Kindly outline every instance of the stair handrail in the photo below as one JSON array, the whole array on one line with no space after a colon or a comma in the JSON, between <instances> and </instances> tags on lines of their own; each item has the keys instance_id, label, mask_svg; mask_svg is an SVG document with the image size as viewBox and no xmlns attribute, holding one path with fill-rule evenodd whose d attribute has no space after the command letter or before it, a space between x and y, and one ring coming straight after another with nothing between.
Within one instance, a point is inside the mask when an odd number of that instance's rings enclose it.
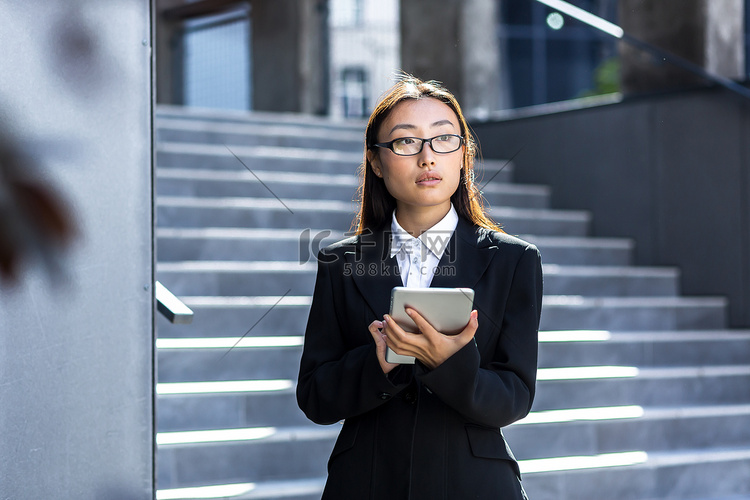
<instances>
[{"instance_id":1,"label":"stair handrail","mask_svg":"<svg viewBox=\"0 0 750 500\"><path fill-rule=\"evenodd\" d=\"M193 321L194 312L168 289L157 280L155 283L155 297L157 304L157 310L172 323L177 324L189 324Z\"/></svg>"}]
</instances>

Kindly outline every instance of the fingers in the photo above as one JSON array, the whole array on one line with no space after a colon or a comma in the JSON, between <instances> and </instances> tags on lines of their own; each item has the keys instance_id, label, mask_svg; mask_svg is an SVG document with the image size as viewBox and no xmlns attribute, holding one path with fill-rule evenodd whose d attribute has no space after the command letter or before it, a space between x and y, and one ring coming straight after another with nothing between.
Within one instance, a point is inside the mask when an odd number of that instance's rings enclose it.
<instances>
[{"instance_id":1,"label":"fingers","mask_svg":"<svg viewBox=\"0 0 750 500\"><path fill-rule=\"evenodd\" d=\"M387 344L386 346L385 334L380 330L385 326L383 322L375 320L368 327L368 329L374 339L376 348L376 355L381 368L386 375L397 366L397 364L388 363L385 359Z\"/></svg>"},{"instance_id":2,"label":"fingers","mask_svg":"<svg viewBox=\"0 0 750 500\"><path fill-rule=\"evenodd\" d=\"M372 336L374 340L376 345L376 349L378 352L383 351L385 354L386 342L385 344L384 334L380 331L383 327L383 322L375 320L367 327Z\"/></svg>"},{"instance_id":3,"label":"fingers","mask_svg":"<svg viewBox=\"0 0 750 500\"><path fill-rule=\"evenodd\" d=\"M407 334L403 330L392 317L386 314L382 323L383 327L383 335L387 340L388 345L392 348L397 348L405 342L405 336Z\"/></svg>"},{"instance_id":4,"label":"fingers","mask_svg":"<svg viewBox=\"0 0 750 500\"><path fill-rule=\"evenodd\" d=\"M446 335L437 331L428 321L415 310L407 307L406 311L418 327L420 332L428 336L441 335ZM478 327L478 310L473 310L470 314L469 321L462 331L457 336L462 336L470 332L472 338Z\"/></svg>"},{"instance_id":5,"label":"fingers","mask_svg":"<svg viewBox=\"0 0 750 500\"><path fill-rule=\"evenodd\" d=\"M407 307L406 311L418 327L421 334L413 334L405 332L389 317L385 316L384 329L387 335L388 343L397 354L413 355L431 369L439 365L469 343L474 336L478 327L478 312L475 310L471 312L468 323L461 332L455 335L446 335L436 330L426 319L413 309Z\"/></svg>"},{"instance_id":6,"label":"fingers","mask_svg":"<svg viewBox=\"0 0 750 500\"><path fill-rule=\"evenodd\" d=\"M469 321L463 330L458 334L453 337L459 345L464 346L471 341L474 337L476 333L478 326L478 310L473 310L470 315Z\"/></svg>"},{"instance_id":7,"label":"fingers","mask_svg":"<svg viewBox=\"0 0 750 500\"><path fill-rule=\"evenodd\" d=\"M381 321L376 320L372 322L371 322L368 328L371 334L375 337L376 332L380 337L380 331L383 327L383 322Z\"/></svg>"},{"instance_id":8,"label":"fingers","mask_svg":"<svg viewBox=\"0 0 750 500\"><path fill-rule=\"evenodd\" d=\"M426 319L415 310L411 308L406 308L405 311L415 323L419 331L423 334L434 335L439 333L434 328Z\"/></svg>"},{"instance_id":9,"label":"fingers","mask_svg":"<svg viewBox=\"0 0 750 500\"><path fill-rule=\"evenodd\" d=\"M468 335L470 338L474 336L478 327L478 310L473 310L470 315L470 319L465 328L459 334L459 336L464 336Z\"/></svg>"}]
</instances>

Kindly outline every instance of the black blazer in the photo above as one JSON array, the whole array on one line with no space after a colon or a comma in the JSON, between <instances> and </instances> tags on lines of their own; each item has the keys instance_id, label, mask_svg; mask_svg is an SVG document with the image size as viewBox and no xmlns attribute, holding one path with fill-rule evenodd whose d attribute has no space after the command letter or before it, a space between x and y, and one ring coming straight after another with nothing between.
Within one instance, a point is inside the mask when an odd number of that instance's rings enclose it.
<instances>
[{"instance_id":1,"label":"black blazer","mask_svg":"<svg viewBox=\"0 0 750 500\"><path fill-rule=\"evenodd\" d=\"M340 500L401 500L524 499L518 466L502 435L501 428L526 416L534 398L537 363L537 339L542 297L541 255L534 246L512 236L479 228L461 218L432 281L432 287L469 287L475 290L474 308L479 311L476 339L432 371L421 364L399 366L386 376L380 368L368 325L388 312L391 288L402 285L395 258L389 257L389 234L383 231L353 237L334 244L319 254L318 273L307 327L297 389L298 405L311 420L322 425L345 421L328 463L328 481L322 498Z\"/></svg>"}]
</instances>

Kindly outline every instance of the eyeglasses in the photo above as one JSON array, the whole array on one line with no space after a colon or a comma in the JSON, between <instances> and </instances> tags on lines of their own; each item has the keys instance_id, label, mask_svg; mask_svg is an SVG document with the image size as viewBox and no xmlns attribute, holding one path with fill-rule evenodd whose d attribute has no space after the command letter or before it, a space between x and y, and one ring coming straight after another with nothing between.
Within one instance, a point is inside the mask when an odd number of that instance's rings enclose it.
<instances>
[{"instance_id":1,"label":"eyeglasses","mask_svg":"<svg viewBox=\"0 0 750 500\"><path fill-rule=\"evenodd\" d=\"M425 143L429 143L433 152L443 154L457 151L463 143L463 139L460 135L452 134L444 134L428 139L409 137L400 138L384 143L375 143L372 147L386 148L401 156L410 156L418 154L422 151Z\"/></svg>"}]
</instances>

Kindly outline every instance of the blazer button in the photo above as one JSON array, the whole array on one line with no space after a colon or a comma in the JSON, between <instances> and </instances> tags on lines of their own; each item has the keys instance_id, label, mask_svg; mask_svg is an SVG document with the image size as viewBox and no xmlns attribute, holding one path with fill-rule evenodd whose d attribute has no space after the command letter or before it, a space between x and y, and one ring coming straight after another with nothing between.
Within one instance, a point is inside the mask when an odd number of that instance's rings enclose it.
<instances>
[{"instance_id":1,"label":"blazer button","mask_svg":"<svg viewBox=\"0 0 750 500\"><path fill-rule=\"evenodd\" d=\"M404 397L405 401L409 403L415 403L416 399L416 395L412 392L407 392Z\"/></svg>"},{"instance_id":2,"label":"blazer button","mask_svg":"<svg viewBox=\"0 0 750 500\"><path fill-rule=\"evenodd\" d=\"M387 400L391 399L392 395L388 393L382 392L384 393L379 394L379 398L382 400Z\"/></svg>"}]
</instances>

